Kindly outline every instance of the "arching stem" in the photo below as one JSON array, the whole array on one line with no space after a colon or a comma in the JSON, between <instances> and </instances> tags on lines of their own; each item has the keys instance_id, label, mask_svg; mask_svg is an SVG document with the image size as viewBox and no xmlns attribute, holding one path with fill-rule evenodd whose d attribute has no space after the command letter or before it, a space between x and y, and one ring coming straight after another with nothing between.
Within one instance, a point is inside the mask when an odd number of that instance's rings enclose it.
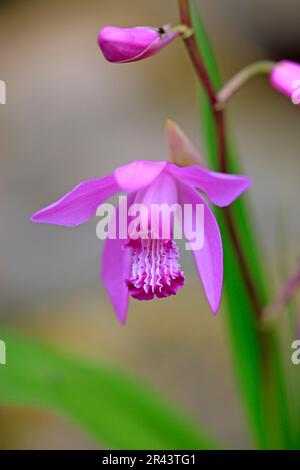
<instances>
[{"instance_id":1,"label":"arching stem","mask_svg":"<svg viewBox=\"0 0 300 470\"><path fill-rule=\"evenodd\" d=\"M249 65L240 71L235 75L228 81L217 95L217 102L215 106L215 109L220 111L224 109L227 103L237 92L246 82L255 76L261 74L270 74L274 66L274 62L270 61L260 61Z\"/></svg>"}]
</instances>

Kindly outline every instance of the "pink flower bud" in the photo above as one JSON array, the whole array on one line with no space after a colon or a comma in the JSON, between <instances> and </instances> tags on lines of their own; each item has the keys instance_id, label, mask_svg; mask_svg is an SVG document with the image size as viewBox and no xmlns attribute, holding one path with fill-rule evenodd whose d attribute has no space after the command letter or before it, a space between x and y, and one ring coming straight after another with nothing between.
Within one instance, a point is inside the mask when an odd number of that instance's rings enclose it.
<instances>
[{"instance_id":1,"label":"pink flower bud","mask_svg":"<svg viewBox=\"0 0 300 470\"><path fill-rule=\"evenodd\" d=\"M274 67L271 73L270 78L271 85L277 90L290 98L292 102L296 105L300 105L300 64L285 60L277 63Z\"/></svg>"},{"instance_id":2,"label":"pink flower bud","mask_svg":"<svg viewBox=\"0 0 300 470\"><path fill-rule=\"evenodd\" d=\"M98 36L98 44L104 56L109 62L122 63L137 61L154 55L158 52L165 46L179 35L179 32L171 31L169 24L163 28L142 27L128 28L120 28L111 26L107 26L100 30Z\"/></svg>"}]
</instances>

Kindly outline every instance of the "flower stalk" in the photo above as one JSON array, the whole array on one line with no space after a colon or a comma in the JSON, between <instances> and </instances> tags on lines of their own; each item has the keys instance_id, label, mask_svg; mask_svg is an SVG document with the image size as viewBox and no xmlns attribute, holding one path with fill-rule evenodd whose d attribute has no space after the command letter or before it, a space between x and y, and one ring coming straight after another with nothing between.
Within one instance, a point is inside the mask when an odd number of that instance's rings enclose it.
<instances>
[{"instance_id":1,"label":"flower stalk","mask_svg":"<svg viewBox=\"0 0 300 470\"><path fill-rule=\"evenodd\" d=\"M183 39L187 39L193 36L194 32L192 28L184 24L180 24L176 26L175 26L170 29L170 32L174 33L178 33Z\"/></svg>"},{"instance_id":2,"label":"flower stalk","mask_svg":"<svg viewBox=\"0 0 300 470\"><path fill-rule=\"evenodd\" d=\"M261 74L265 74L269 75L272 71L275 63L271 61L260 61L249 65L240 71L229 80L220 91L217 96L217 102L214 108L218 111L222 111L225 107L227 103L238 91L246 82L255 76Z\"/></svg>"}]
</instances>

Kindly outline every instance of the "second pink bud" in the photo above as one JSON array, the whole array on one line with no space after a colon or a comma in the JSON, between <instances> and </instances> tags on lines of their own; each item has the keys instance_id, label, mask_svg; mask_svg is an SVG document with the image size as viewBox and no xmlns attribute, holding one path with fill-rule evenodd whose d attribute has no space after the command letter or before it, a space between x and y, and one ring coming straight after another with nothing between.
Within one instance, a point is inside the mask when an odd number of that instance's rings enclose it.
<instances>
[{"instance_id":1,"label":"second pink bud","mask_svg":"<svg viewBox=\"0 0 300 470\"><path fill-rule=\"evenodd\" d=\"M300 64L288 60L284 60L277 63L274 66L270 76L271 85L277 90L281 93L289 97L293 103L293 104L298 105L300 104Z\"/></svg>"}]
</instances>

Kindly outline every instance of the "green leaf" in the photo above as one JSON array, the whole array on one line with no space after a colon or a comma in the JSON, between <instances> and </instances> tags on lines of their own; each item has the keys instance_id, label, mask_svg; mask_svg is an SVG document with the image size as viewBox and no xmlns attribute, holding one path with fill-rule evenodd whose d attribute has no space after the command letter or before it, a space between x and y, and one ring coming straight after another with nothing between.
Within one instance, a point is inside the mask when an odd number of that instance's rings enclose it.
<instances>
[{"instance_id":1,"label":"green leaf","mask_svg":"<svg viewBox=\"0 0 300 470\"><path fill-rule=\"evenodd\" d=\"M293 441L293 448L300 449L300 422L299 418L300 414L300 376L298 368L292 363L291 356L293 350L291 347L292 343L298 338L298 306L295 298L291 298L283 312L281 318L274 321L281 321L286 328L283 340L285 351L289 351L289 354L285 354L285 368L287 379L287 384L289 399L289 414L290 426L292 431ZM276 233L277 235L277 251L279 259L279 271L280 283L284 286L291 274L288 261L288 242L286 224L287 223L283 207L279 207L277 215L278 220Z\"/></svg>"},{"instance_id":2,"label":"green leaf","mask_svg":"<svg viewBox=\"0 0 300 470\"><path fill-rule=\"evenodd\" d=\"M232 242L222 216L222 211L217 209L216 213L222 233L224 252L224 287L228 308L227 317L234 362L239 388L247 413L249 426L258 447L263 449L270 448L288 448L292 445L289 430L285 383L279 351L277 335L275 331L263 331L258 328L255 315ZM266 304L268 296L264 273L261 263L261 255L253 230L255 226L247 197L242 197L232 206L233 210L234 222L240 238L244 255L260 296L262 303ZM220 89L221 85L217 64L199 14L194 2L190 0L193 25L198 46L216 90ZM200 102L202 122L204 134L207 144L209 163L213 169L218 170L218 151L216 133L212 109L206 93L201 89L200 96ZM240 173L240 165L232 144L230 136L228 136L229 171L233 173Z\"/></svg>"},{"instance_id":3,"label":"green leaf","mask_svg":"<svg viewBox=\"0 0 300 470\"><path fill-rule=\"evenodd\" d=\"M194 424L149 387L118 371L104 367L97 366L55 350L41 343L12 332L1 332L1 338L5 341L7 349L7 364L0 367L0 403L25 406L49 410L62 414L81 426L102 445L110 449L210 449L213 443L199 432Z\"/></svg>"},{"instance_id":4,"label":"green leaf","mask_svg":"<svg viewBox=\"0 0 300 470\"><path fill-rule=\"evenodd\" d=\"M238 233L244 248L244 254L252 276L256 283L256 287L263 304L267 304L269 300L269 295L267 287L265 272L261 265L261 250L255 237L254 231L255 223L247 196L243 196L236 201L232 206L233 214ZM214 123L213 114L209 100L201 88L199 95L200 95L200 103L204 136L207 143L209 163L214 170L218 171L218 150ZM230 139L228 152L229 158L229 172L236 174L241 173L241 165L238 159L232 143L232 139Z\"/></svg>"},{"instance_id":5,"label":"green leaf","mask_svg":"<svg viewBox=\"0 0 300 470\"><path fill-rule=\"evenodd\" d=\"M251 433L254 437L258 447L264 449L268 447L267 439L266 435L263 405L263 394L261 386L262 382L262 369L260 363L260 353L259 342L254 325L252 306L249 299L248 294L243 281L237 259L226 228L223 221L221 210L218 210L217 216L222 235L224 254L224 290L226 295L227 311L227 325L230 337L234 366L237 376L239 389L246 408L249 426Z\"/></svg>"}]
</instances>

